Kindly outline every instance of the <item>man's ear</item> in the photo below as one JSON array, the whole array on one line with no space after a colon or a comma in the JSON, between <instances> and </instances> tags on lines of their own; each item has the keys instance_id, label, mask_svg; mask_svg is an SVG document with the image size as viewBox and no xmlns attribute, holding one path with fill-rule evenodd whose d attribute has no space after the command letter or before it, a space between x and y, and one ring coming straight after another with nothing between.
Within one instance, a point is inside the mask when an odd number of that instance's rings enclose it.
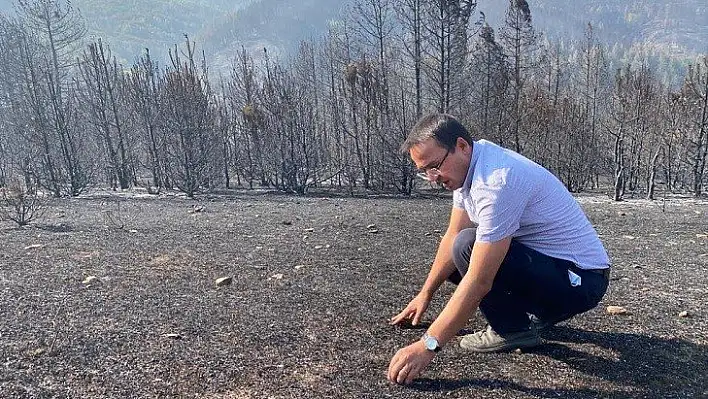
<instances>
[{"instance_id":1,"label":"man's ear","mask_svg":"<svg viewBox=\"0 0 708 399\"><path fill-rule=\"evenodd\" d=\"M458 137L456 141L456 148L461 150L465 150L466 147L469 147L469 143L463 138L462 137Z\"/></svg>"}]
</instances>

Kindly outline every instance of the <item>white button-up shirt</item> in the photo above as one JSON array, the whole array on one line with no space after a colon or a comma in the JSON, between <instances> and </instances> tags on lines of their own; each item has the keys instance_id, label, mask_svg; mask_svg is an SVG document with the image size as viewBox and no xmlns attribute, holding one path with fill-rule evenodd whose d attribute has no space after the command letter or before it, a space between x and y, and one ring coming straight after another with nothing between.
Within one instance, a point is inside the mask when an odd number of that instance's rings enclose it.
<instances>
[{"instance_id":1,"label":"white button-up shirt","mask_svg":"<svg viewBox=\"0 0 708 399\"><path fill-rule=\"evenodd\" d=\"M464 185L453 193L454 207L465 209L471 221L477 224L476 239L482 242L495 242L510 236L515 240L545 255L571 261L582 269L596 269L609 267L610 260L596 232L577 202L559 180L546 169L517 153L485 140L479 140L474 143L471 161Z\"/></svg>"}]
</instances>

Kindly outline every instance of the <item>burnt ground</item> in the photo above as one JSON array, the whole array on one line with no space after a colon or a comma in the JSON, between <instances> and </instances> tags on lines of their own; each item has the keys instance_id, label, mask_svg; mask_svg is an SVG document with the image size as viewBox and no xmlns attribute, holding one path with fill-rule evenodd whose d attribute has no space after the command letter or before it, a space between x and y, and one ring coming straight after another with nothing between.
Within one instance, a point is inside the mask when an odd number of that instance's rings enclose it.
<instances>
[{"instance_id":1,"label":"burnt ground","mask_svg":"<svg viewBox=\"0 0 708 399\"><path fill-rule=\"evenodd\" d=\"M51 202L43 219L24 229L0 221L0 398L85 398L172 397L207 398L448 398L708 398L708 274L708 202L674 198L653 203L640 200L613 203L603 197L581 197L581 203L596 226L615 264L610 289L599 307L544 334L545 346L527 353L471 355L452 343L435 359L423 377L408 387L394 386L384 379L388 362L397 349L419 338L423 331L389 326L386 321L415 295L425 277L449 211L450 198L325 198L239 194L191 200L176 197L158 198L89 197ZM441 310L453 287L444 286L425 317L428 322ZM608 305L624 306L631 314L614 316L605 313ZM235 276L231 286L215 287L215 278ZM478 315L470 320L468 329L483 328L484 319Z\"/></svg>"}]
</instances>

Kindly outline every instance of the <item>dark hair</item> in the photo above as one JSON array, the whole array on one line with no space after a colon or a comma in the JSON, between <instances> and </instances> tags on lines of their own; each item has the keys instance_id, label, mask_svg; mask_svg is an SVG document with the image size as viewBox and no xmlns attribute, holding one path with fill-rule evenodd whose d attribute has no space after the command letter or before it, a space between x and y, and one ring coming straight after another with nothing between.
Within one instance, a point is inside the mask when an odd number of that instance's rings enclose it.
<instances>
[{"instance_id":1,"label":"dark hair","mask_svg":"<svg viewBox=\"0 0 708 399\"><path fill-rule=\"evenodd\" d=\"M472 146L472 139L469 132L457 119L450 115L439 113L434 113L420 118L412 129L401 147L401 151L405 153L409 152L412 147L430 138L434 138L440 144L448 150L453 152L458 138L461 137Z\"/></svg>"}]
</instances>

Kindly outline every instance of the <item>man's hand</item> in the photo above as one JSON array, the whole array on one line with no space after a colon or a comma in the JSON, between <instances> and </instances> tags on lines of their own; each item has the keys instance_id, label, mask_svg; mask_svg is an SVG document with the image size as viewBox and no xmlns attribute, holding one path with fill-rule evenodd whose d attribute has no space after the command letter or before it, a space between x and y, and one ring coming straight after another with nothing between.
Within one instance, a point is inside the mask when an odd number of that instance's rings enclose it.
<instances>
[{"instance_id":1,"label":"man's hand","mask_svg":"<svg viewBox=\"0 0 708 399\"><path fill-rule=\"evenodd\" d=\"M422 340L417 342L399 350L392 359L389 366L387 377L390 382L394 382L400 384L409 384L422 373L434 357L435 353L426 349Z\"/></svg>"},{"instance_id":2,"label":"man's hand","mask_svg":"<svg viewBox=\"0 0 708 399\"><path fill-rule=\"evenodd\" d=\"M430 304L430 297L421 292L417 296L413 298L403 311L396 315L390 319L390 324L398 324L405 320L412 320L412 325L417 325Z\"/></svg>"}]
</instances>

